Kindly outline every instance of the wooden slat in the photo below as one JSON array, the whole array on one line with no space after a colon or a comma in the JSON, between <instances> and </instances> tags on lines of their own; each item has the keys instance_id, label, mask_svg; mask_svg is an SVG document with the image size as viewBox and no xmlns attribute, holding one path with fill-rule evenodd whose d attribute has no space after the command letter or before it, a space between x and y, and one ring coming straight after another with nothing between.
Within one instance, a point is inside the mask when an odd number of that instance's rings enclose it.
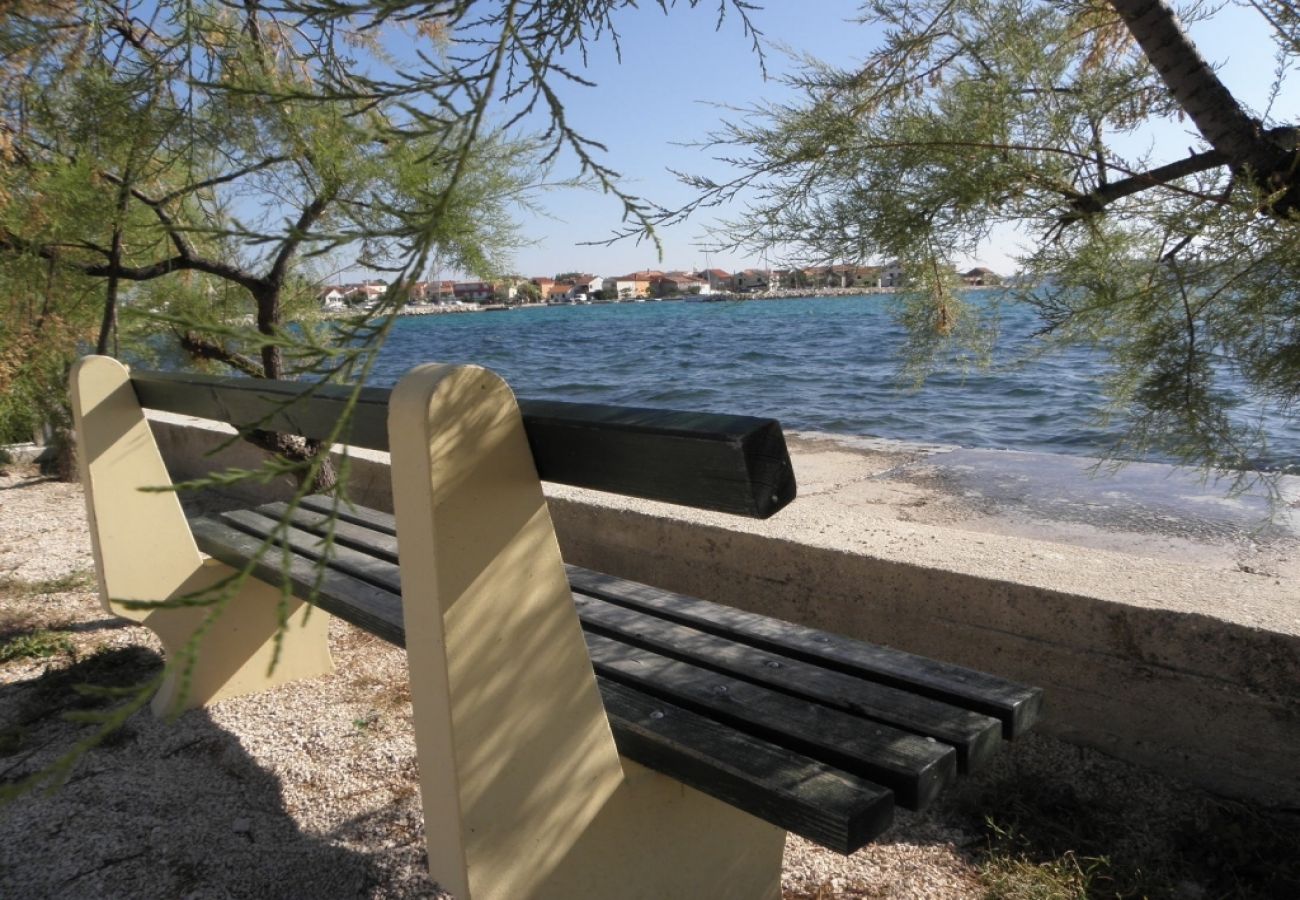
<instances>
[{"instance_id":1,"label":"wooden slat","mask_svg":"<svg viewBox=\"0 0 1300 900\"><path fill-rule=\"evenodd\" d=\"M547 401L520 400L523 422L539 476L544 480L654 500L760 518L767 518L795 499L796 482L780 426L775 420L753 417ZM141 406L325 440L331 435L353 395L349 386L141 371L132 375L132 383ZM356 446L387 451L387 388L363 388L357 395L350 426L338 440Z\"/></svg>"},{"instance_id":2,"label":"wooden slat","mask_svg":"<svg viewBox=\"0 0 1300 900\"><path fill-rule=\"evenodd\" d=\"M1015 737L1035 722L1041 703L1041 691L989 674L716 604L566 564L570 584L578 591L761 648L819 664L849 674L901 688L997 718L1002 722L1005 737Z\"/></svg>"},{"instance_id":3,"label":"wooden slat","mask_svg":"<svg viewBox=\"0 0 1300 900\"><path fill-rule=\"evenodd\" d=\"M908 809L927 805L950 776L953 749L877 721L868 720L793 696L651 653L588 633L588 642L598 674L627 682L679 704L723 718L755 735L891 787ZM393 537L346 523L336 523L330 568L395 593L400 592L399 568L391 558ZM324 539L309 529L323 530L329 524L326 515L298 509L294 517L303 527L281 525L277 517L285 511L282 504L268 504L258 511L244 510L222 513L221 520L252 535L269 538L280 529L280 539L304 558L321 558L325 549ZM978 760L989 753L986 735L964 733L950 723L943 730L953 733ZM362 550L347 546L346 542L360 543ZM719 701L719 687L727 696Z\"/></svg>"},{"instance_id":4,"label":"wooden slat","mask_svg":"<svg viewBox=\"0 0 1300 900\"><path fill-rule=\"evenodd\" d=\"M235 510L221 513L220 521L256 538L267 539L276 538L277 546L288 546L297 554L311 560L325 559L327 548L325 540L319 535L298 527L283 527L276 519L252 510ZM396 563L349 547L337 541L328 548L329 568L400 596L400 570Z\"/></svg>"},{"instance_id":5,"label":"wooden slat","mask_svg":"<svg viewBox=\"0 0 1300 900\"><path fill-rule=\"evenodd\" d=\"M892 789L899 803L909 809L924 809L957 773L954 748L884 725L790 697L785 694L630 646L588 631L585 635L591 660L598 674L656 696Z\"/></svg>"},{"instance_id":6,"label":"wooden slat","mask_svg":"<svg viewBox=\"0 0 1300 900\"><path fill-rule=\"evenodd\" d=\"M840 853L850 854L883 832L892 823L893 797L888 789L754 737L605 678L597 680L620 754L657 771L665 772L685 784Z\"/></svg>"},{"instance_id":7,"label":"wooden slat","mask_svg":"<svg viewBox=\"0 0 1300 900\"><path fill-rule=\"evenodd\" d=\"M277 521L287 518L294 526L318 535L333 534L333 539L341 546L348 547L385 560L394 564L398 564L397 540L395 535L346 519L341 508L337 517L332 517L328 509L321 511L309 507L304 503L290 513L289 506L286 502L274 502L257 507L255 511L265 517Z\"/></svg>"},{"instance_id":8,"label":"wooden slat","mask_svg":"<svg viewBox=\"0 0 1300 900\"><path fill-rule=\"evenodd\" d=\"M876 683L867 681L683 626L576 592L574 596L581 622L587 630L694 665L730 675L823 705L941 741L955 747L960 771L975 770L997 750L1001 742L1000 724L996 719Z\"/></svg>"},{"instance_id":9,"label":"wooden slat","mask_svg":"<svg viewBox=\"0 0 1300 900\"><path fill-rule=\"evenodd\" d=\"M957 747L961 766L978 765L998 747L996 736L988 732L989 716L1001 722L1008 737L1030 726L1037 714L1040 691L987 674L691 598L572 566L567 567L584 623L650 648L758 681L888 721L903 728L941 738ZM396 540L391 515L359 507L347 512L341 508L335 538L371 555L382 555L396 563ZM295 516L296 525L323 534L332 500L309 496ZM582 597L595 597L627 610L663 620L659 626L647 619L623 618L624 626L614 625L615 611L582 604ZM286 511L284 504L268 504L258 509L276 520ZM714 649L709 653L684 652L691 644ZM880 699L876 702L854 690L870 691L873 685ZM802 684L786 684L796 671L801 673ZM770 662L780 662L785 670L772 670ZM688 626L688 630L674 631L672 624ZM775 654L781 659L769 660L763 653Z\"/></svg>"},{"instance_id":10,"label":"wooden slat","mask_svg":"<svg viewBox=\"0 0 1300 900\"><path fill-rule=\"evenodd\" d=\"M374 531L392 536L396 535L395 518L392 514L366 507L337 502L332 497L325 495L308 495L300 501L301 508L322 513L336 513L339 520L363 526Z\"/></svg>"},{"instance_id":11,"label":"wooden slat","mask_svg":"<svg viewBox=\"0 0 1300 900\"><path fill-rule=\"evenodd\" d=\"M278 548L272 548L252 569L256 577L271 584L280 584L282 573L287 572L294 596L312 598L321 609L398 646L404 646L405 640L400 595L356 578L335 569L322 569L311 557L294 553L287 568L283 566L283 556ZM204 518L191 520L191 529L200 550L240 570L259 552L264 539L246 533L225 522Z\"/></svg>"},{"instance_id":12,"label":"wooden slat","mask_svg":"<svg viewBox=\"0 0 1300 900\"><path fill-rule=\"evenodd\" d=\"M597 680L619 753L747 812L840 853L852 853L886 829L892 821L893 795L889 789L600 676ZM406 646L399 593L352 577L333 565L320 574L312 557L294 552L288 571L295 593L304 597L316 586L315 602L323 609L397 646ZM226 520L196 519L190 525L201 550L240 569L257 553L263 539L232 525L270 533L275 521L245 511ZM254 567L254 574L273 583L279 580L282 558L277 548ZM321 541L291 528L289 538L319 553ZM386 574L387 561L378 567L363 566L368 575L389 583L397 576Z\"/></svg>"}]
</instances>

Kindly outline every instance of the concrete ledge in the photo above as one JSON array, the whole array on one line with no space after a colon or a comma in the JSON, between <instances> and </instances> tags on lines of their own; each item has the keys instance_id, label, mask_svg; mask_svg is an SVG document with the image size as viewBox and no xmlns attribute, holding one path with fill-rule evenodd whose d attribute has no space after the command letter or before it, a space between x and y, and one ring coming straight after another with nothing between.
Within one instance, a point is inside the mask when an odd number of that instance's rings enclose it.
<instances>
[{"instance_id":1,"label":"concrete ledge","mask_svg":"<svg viewBox=\"0 0 1300 900\"><path fill-rule=\"evenodd\" d=\"M802 498L772 521L757 522L558 486L547 486L564 558L572 562L728 604L982 669L1042 686L1047 692L1046 731L1229 794L1285 806L1300 806L1300 770L1293 754L1300 741L1300 614L1296 587L1297 555L1286 533L1265 547L1219 534L1202 541L1095 526L1097 533L1029 517L994 516L933 485L934 448L859 448L819 439L791 442ZM197 477L215 465L253 467L258 452L241 443L205 458L226 433L211 423L158 414L153 425L174 479ZM348 465L353 500L391 510L386 455L354 450ZM242 488L239 501L264 501L287 495L290 484Z\"/></svg>"},{"instance_id":2,"label":"concrete ledge","mask_svg":"<svg viewBox=\"0 0 1300 900\"><path fill-rule=\"evenodd\" d=\"M27 464L41 462L53 458L55 454L53 448L47 445L28 442L6 445L0 447L14 462Z\"/></svg>"}]
</instances>

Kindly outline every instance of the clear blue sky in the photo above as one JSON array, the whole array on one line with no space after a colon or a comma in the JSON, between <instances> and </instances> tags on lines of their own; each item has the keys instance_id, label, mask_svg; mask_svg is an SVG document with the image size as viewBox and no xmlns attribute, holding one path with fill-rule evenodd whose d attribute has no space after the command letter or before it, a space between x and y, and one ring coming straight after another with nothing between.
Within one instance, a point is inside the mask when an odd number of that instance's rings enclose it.
<instances>
[{"instance_id":1,"label":"clear blue sky","mask_svg":"<svg viewBox=\"0 0 1300 900\"><path fill-rule=\"evenodd\" d=\"M728 114L717 105L739 107L782 97L783 87L765 79L738 18L732 13L716 31L717 5L707 1L698 9L676 7L667 16L654 5L627 11L617 19L622 41L621 65L609 41L594 48L584 74L599 84L596 88L567 87L563 93L570 123L580 131L607 143L606 160L624 175L624 184L633 192L670 207L687 201L691 194L667 170L674 169L725 175L706 150L680 145L703 139ZM620 208L617 202L596 192L565 189L549 192L538 199L549 216L523 215L524 233L535 243L515 253L513 270L529 276L576 270L609 276L645 268L702 268L707 263L728 271L759 264L759 260L718 253L707 258L699 246L714 215L707 212L661 232L665 255L660 263L652 246L625 240L609 247L580 245L584 241L603 240L619 227ZM878 30L851 22L858 8L857 0L773 0L751 15L769 45L767 59L769 77L790 69L791 62L771 44L785 44L833 63L851 64L864 58L879 40ZM1259 106L1273 77L1272 45L1256 13L1230 5L1210 23L1193 28L1193 36L1210 62L1222 66L1221 77L1243 101ZM1009 233L999 236L975 259L964 260L1010 272L1017 236ZM1155 139L1170 144L1173 159L1192 143L1185 126L1168 126ZM1300 92L1291 87L1281 98L1275 111L1300 117Z\"/></svg>"}]
</instances>

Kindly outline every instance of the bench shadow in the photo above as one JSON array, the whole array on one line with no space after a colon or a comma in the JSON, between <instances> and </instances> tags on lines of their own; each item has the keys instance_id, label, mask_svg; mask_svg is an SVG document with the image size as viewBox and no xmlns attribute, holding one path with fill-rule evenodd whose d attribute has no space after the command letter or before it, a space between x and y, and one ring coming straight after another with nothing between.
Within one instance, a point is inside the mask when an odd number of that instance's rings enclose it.
<instances>
[{"instance_id":1,"label":"bench shadow","mask_svg":"<svg viewBox=\"0 0 1300 900\"><path fill-rule=\"evenodd\" d=\"M384 865L373 855L305 831L286 806L279 778L261 766L241 744L240 738L213 720L206 710L190 710L172 722L157 720L147 708L131 716L122 728L78 760L66 784L54 791L30 791L0 808L0 895L27 898L104 897L139 898L347 898L372 896L384 883ZM13 784L47 766L92 732L91 726L67 721L64 715L106 710L116 699L78 692L77 684L123 689L156 675L162 665L158 653L136 646L106 649L62 667L50 666L40 677L0 686L0 784ZM434 896L433 885L406 878L401 896Z\"/></svg>"},{"instance_id":2,"label":"bench shadow","mask_svg":"<svg viewBox=\"0 0 1300 900\"><path fill-rule=\"evenodd\" d=\"M1300 896L1300 812L1234 801L1093 750L1034 733L1013 742L983 770L962 781L924 814L901 812L895 826L878 839L882 844L952 840L954 825L964 837L957 845L961 856L983 873L983 880L1001 891L998 896L1067 896L1084 898L1147 897L1194 898L1288 898Z\"/></svg>"}]
</instances>

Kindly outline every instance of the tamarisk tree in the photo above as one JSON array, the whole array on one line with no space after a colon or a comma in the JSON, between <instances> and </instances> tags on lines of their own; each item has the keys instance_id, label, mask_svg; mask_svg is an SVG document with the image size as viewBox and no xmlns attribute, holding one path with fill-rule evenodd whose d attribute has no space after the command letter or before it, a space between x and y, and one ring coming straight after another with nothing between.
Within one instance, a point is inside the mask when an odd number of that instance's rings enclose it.
<instances>
[{"instance_id":1,"label":"tamarisk tree","mask_svg":"<svg viewBox=\"0 0 1300 900\"><path fill-rule=\"evenodd\" d=\"M587 82L568 67L594 39L612 35L614 13L632 0L453 0L343 3L336 0L17 0L0 11L0 255L14 310L45 310L5 330L51 340L30 343L66 361L88 340L103 353L115 350L124 300L132 312L150 311L149 334L161 323L187 355L256 377L362 377L384 327L353 323L325 342L299 327L310 320L311 294L331 269L384 269L391 285L384 310L394 311L433 255L452 268L488 275L505 267L505 253L516 241L513 219L560 152L576 162L574 174L621 198L627 218L648 225L648 205L619 187L617 173L598 158L602 148L567 125L558 85ZM0 388L46 378L60 367L34 366L24 350L0 365ZM251 438L288 459L314 459L318 447L291 437L254 432ZM53 329L73 307L78 311L77 328ZM743 0L718 0L720 12L747 9ZM12 396L63 392L47 383Z\"/></svg>"},{"instance_id":2,"label":"tamarisk tree","mask_svg":"<svg viewBox=\"0 0 1300 900\"><path fill-rule=\"evenodd\" d=\"M750 206L725 231L725 243L821 262L895 257L904 263L911 287L898 307L914 338L917 359L932 361L986 332L982 310L953 291L952 257L973 255L995 229L1015 226L1031 238L1019 297L1037 306L1048 338L1092 342L1110 353L1109 393L1128 428L1117 452L1124 456L1156 448L1197 464L1242 469L1269 457L1264 421L1295 423L1300 389L1300 123L1270 115L1300 54L1300 16L1293 0L1249 1L1274 38L1258 51L1274 54L1277 74L1262 109L1250 109L1227 88L1193 43L1184 24L1220 12L1193 5L1178 12L1165 0L875 0L862 6L861 22L883 29L882 45L855 68L837 68L808 58L790 81L796 100L762 106L714 138L740 175L728 182L685 176L701 193L693 208L747 196Z\"/></svg>"}]
</instances>

